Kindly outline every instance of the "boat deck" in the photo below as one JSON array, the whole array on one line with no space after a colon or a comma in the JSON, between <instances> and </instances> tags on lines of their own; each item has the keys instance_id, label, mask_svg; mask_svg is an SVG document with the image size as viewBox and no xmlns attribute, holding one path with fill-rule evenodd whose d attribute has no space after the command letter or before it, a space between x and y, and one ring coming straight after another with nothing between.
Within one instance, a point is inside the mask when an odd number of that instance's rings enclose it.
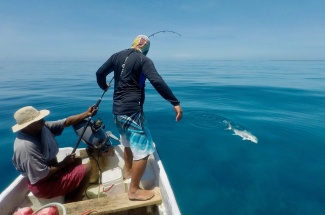
<instances>
[{"instance_id":1,"label":"boat deck","mask_svg":"<svg viewBox=\"0 0 325 215\"><path fill-rule=\"evenodd\" d=\"M119 212L127 211L127 214L148 214L152 214L154 209L148 206L160 205L162 202L160 191L158 187L154 188L155 195L152 199L145 201L129 201L127 193L123 193L99 198L95 199L91 199L79 202L75 202L66 204L64 204L67 214L72 215L79 215L88 212L94 212L93 214L109 214L124 214ZM133 213L132 212L133 209Z\"/></svg>"}]
</instances>

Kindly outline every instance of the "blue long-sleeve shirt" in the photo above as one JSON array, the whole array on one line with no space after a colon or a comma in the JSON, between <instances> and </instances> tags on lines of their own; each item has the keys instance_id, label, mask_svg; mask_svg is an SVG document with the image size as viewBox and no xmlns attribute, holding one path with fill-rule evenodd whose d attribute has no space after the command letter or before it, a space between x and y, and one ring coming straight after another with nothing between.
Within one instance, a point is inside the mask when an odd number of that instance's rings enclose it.
<instances>
[{"instance_id":1,"label":"blue long-sleeve shirt","mask_svg":"<svg viewBox=\"0 0 325 215\"><path fill-rule=\"evenodd\" d=\"M145 98L145 82L147 78L159 94L173 105L179 105L179 102L163 79L158 73L151 59L148 58L139 51L135 49L128 49L121 51L114 54L100 67L96 73L98 86L104 90L107 88L106 79L107 75L114 71L114 82L113 109L113 115L130 115L136 112L142 112ZM125 63L124 70L121 66Z\"/></svg>"}]
</instances>

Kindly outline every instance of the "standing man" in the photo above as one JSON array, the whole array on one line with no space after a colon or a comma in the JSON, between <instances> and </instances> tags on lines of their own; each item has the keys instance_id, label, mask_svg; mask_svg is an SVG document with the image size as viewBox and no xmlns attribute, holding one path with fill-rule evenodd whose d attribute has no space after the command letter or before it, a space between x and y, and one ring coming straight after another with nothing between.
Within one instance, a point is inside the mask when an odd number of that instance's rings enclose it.
<instances>
[{"instance_id":1,"label":"standing man","mask_svg":"<svg viewBox=\"0 0 325 215\"><path fill-rule=\"evenodd\" d=\"M129 186L128 196L130 200L148 200L154 196L153 190L142 190L140 187L140 181L144 173L149 155L155 151L153 141L149 130L146 125L146 122L143 110L143 106L145 99L145 82L147 78L159 94L173 105L176 116L176 122L182 118L182 109L179 100L175 97L170 89L156 70L153 61L146 56L149 50L150 44L149 38L144 35L140 35L135 38L131 48L113 54L98 70L96 74L99 87L104 90L107 90L109 86L106 81L106 76L114 71L114 80L113 110L114 120L121 137L121 144L125 147L124 151L125 169L124 178L131 178L130 188Z\"/></svg>"},{"instance_id":2,"label":"standing man","mask_svg":"<svg viewBox=\"0 0 325 215\"><path fill-rule=\"evenodd\" d=\"M14 154L12 160L15 167L22 175L26 177L29 189L37 198L53 198L59 196L65 196L65 203L82 200L82 196L88 185L91 173L91 166L87 164L82 164L81 159L75 157L74 153L66 156L63 161L58 163L56 156L58 153L58 144L55 139L55 136L60 135L66 127L77 124L87 117L95 115L98 109L93 106L89 107L88 110L82 113L68 117L64 119L56 121L45 121L44 118L51 112L47 110L38 110L31 106L27 106L17 110L14 114L17 124L12 127L13 132L17 132L17 136L14 143Z\"/></svg>"}]
</instances>

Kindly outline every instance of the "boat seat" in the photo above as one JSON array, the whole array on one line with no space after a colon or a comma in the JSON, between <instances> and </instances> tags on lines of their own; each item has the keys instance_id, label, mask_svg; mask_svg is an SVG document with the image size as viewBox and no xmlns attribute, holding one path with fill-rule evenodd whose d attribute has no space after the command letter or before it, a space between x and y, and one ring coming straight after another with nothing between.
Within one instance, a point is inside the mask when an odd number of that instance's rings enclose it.
<instances>
[{"instance_id":1,"label":"boat seat","mask_svg":"<svg viewBox=\"0 0 325 215\"><path fill-rule=\"evenodd\" d=\"M33 206L32 207L37 209L42 207L44 205L55 202L63 204L64 202L64 196L60 196L49 199L42 198L38 198L34 196L32 192L29 192L28 197L31 202Z\"/></svg>"},{"instance_id":2,"label":"boat seat","mask_svg":"<svg viewBox=\"0 0 325 215\"><path fill-rule=\"evenodd\" d=\"M107 214L120 212L129 210L139 208L156 205L160 205L162 202L162 198L160 193L160 189L157 187L153 189L156 195L152 199L145 201L129 201L127 193L123 193L112 195L107 196L99 198L86 200L82 201L64 204L66 210L66 214L73 215L79 215L87 211L96 211L100 214Z\"/></svg>"}]
</instances>

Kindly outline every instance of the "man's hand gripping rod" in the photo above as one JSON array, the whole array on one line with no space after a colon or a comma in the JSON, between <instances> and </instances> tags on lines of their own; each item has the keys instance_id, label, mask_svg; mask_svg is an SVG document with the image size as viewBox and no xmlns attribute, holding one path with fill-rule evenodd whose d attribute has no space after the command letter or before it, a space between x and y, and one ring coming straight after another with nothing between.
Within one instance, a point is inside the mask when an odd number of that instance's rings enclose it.
<instances>
[{"instance_id":1,"label":"man's hand gripping rod","mask_svg":"<svg viewBox=\"0 0 325 215\"><path fill-rule=\"evenodd\" d=\"M79 136L74 148L72 151L72 153L75 153L76 149L77 149L80 142L89 124L91 120L92 116L89 116L86 124L80 136ZM101 96L98 100L96 104L94 106L95 108L99 108L98 107L104 95L108 89L107 87L106 91L105 89L103 93ZM110 84L114 78L114 76L109 83Z\"/></svg>"}]
</instances>

